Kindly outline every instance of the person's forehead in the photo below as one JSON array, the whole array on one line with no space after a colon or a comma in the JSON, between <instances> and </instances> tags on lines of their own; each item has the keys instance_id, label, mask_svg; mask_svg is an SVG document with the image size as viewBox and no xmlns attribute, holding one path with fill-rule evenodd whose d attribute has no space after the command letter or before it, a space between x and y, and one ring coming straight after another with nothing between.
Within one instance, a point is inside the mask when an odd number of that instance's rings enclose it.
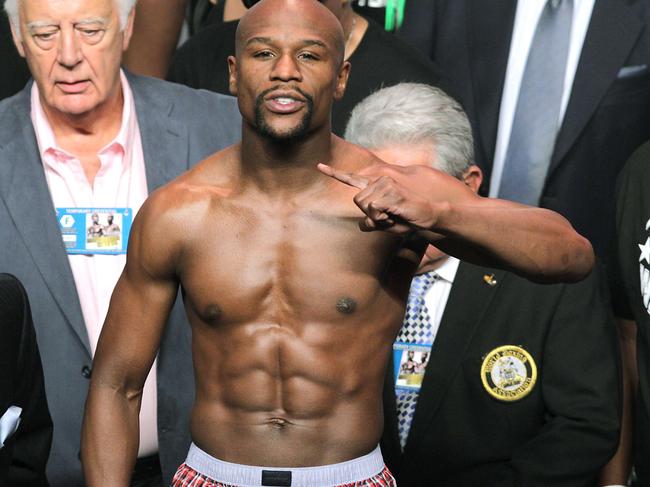
<instances>
[{"instance_id":1,"label":"person's forehead","mask_svg":"<svg viewBox=\"0 0 650 487\"><path fill-rule=\"evenodd\" d=\"M341 0L316 0L320 3L324 5L328 8L336 6L341 4ZM242 0L242 2L246 8L250 8L252 7L261 1L262 0Z\"/></svg>"},{"instance_id":2,"label":"person's forehead","mask_svg":"<svg viewBox=\"0 0 650 487\"><path fill-rule=\"evenodd\" d=\"M336 34L333 30L325 28L313 19L305 18L298 16L292 16L282 12L278 12L277 15L269 16L262 19L254 19L246 25L242 34L242 41L244 46L256 41L256 40L281 43L286 42L294 42L302 40L306 40L318 43L322 43L325 47L333 48L335 44Z\"/></svg>"},{"instance_id":3,"label":"person's forehead","mask_svg":"<svg viewBox=\"0 0 650 487\"><path fill-rule=\"evenodd\" d=\"M242 42L242 47L254 46L256 44L265 44L279 46L291 45L302 46L308 45L330 50L335 46L332 36L328 36L312 30L290 29L283 30L273 27L266 29L258 29L243 37Z\"/></svg>"},{"instance_id":4,"label":"person's forehead","mask_svg":"<svg viewBox=\"0 0 650 487\"><path fill-rule=\"evenodd\" d=\"M107 19L116 13L116 0L21 0L21 6L20 13L21 17L24 22L61 21L77 21L94 18L99 19Z\"/></svg>"},{"instance_id":5,"label":"person's forehead","mask_svg":"<svg viewBox=\"0 0 650 487\"><path fill-rule=\"evenodd\" d=\"M331 11L314 1L296 0L267 0L252 8L240 21L237 38L240 43L252 37L274 37L282 36L285 40L289 38L289 33L293 36L318 38L330 45L334 46L342 43L343 35L341 24Z\"/></svg>"}]
</instances>

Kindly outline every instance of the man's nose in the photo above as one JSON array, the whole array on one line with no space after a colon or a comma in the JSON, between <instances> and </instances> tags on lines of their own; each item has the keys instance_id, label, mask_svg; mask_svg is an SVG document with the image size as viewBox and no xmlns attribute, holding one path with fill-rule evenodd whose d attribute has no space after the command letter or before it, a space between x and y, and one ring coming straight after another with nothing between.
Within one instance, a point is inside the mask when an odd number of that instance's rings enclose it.
<instances>
[{"instance_id":1,"label":"man's nose","mask_svg":"<svg viewBox=\"0 0 650 487\"><path fill-rule=\"evenodd\" d=\"M72 68L82 61L82 52L81 43L74 29L66 29L61 32L59 40L58 51L58 55L57 59L60 64L68 68Z\"/></svg>"},{"instance_id":2,"label":"man's nose","mask_svg":"<svg viewBox=\"0 0 650 487\"><path fill-rule=\"evenodd\" d=\"M302 75L299 67L296 61L292 55L287 53L288 54L283 54L278 58L273 67L270 78L284 81L293 80L302 80Z\"/></svg>"}]
</instances>

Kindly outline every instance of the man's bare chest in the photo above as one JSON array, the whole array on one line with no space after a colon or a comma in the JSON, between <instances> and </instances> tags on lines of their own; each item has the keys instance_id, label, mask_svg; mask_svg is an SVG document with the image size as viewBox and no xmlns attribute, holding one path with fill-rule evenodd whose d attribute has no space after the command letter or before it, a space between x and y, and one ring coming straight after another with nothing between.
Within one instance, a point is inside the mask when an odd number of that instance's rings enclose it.
<instances>
[{"instance_id":1,"label":"man's bare chest","mask_svg":"<svg viewBox=\"0 0 650 487\"><path fill-rule=\"evenodd\" d=\"M357 228L360 215L353 206L335 205L330 206L291 207L276 211L272 208L235 207L211 215L201 226L201 234L192 236L184 250L180 272L181 283L189 300L199 315L211 307L218 306L220 318L228 322L244 322L266 320L273 322L294 319L303 319L328 321L362 311L382 299L385 274L401 245L401 239L381 232L364 233Z\"/></svg>"}]
</instances>

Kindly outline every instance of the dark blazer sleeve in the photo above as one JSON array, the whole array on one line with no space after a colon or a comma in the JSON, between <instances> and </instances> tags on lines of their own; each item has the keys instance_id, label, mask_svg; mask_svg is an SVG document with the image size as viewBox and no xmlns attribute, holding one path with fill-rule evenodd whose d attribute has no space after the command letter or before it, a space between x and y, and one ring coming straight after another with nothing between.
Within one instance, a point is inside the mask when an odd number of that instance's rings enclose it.
<instances>
[{"instance_id":1,"label":"dark blazer sleeve","mask_svg":"<svg viewBox=\"0 0 650 487\"><path fill-rule=\"evenodd\" d=\"M588 279L580 283L566 286L549 329L543 360L539 367L542 391L546 412L546 423L539 433L518 448L492 485L497 486L538 486L571 487L592 485L601 468L613 455L618 444L620 415L620 360L615 333L615 326L606 293L606 282L599 271L595 270Z\"/></svg>"},{"instance_id":2,"label":"dark blazer sleeve","mask_svg":"<svg viewBox=\"0 0 650 487\"><path fill-rule=\"evenodd\" d=\"M51 446L53 427L48 408L45 394L42 367L27 296L23 287L14 277L6 274L0 274L0 334L3 342L2 351L11 357L13 363L9 364L3 360L3 374L11 374L3 384L3 394L7 394L3 403L7 406L15 405L22 408L20 425L14 435L7 439L4 449L8 466L5 479L0 476L0 484L4 479L6 487L43 487L48 485L45 475L45 468Z\"/></svg>"}]
</instances>

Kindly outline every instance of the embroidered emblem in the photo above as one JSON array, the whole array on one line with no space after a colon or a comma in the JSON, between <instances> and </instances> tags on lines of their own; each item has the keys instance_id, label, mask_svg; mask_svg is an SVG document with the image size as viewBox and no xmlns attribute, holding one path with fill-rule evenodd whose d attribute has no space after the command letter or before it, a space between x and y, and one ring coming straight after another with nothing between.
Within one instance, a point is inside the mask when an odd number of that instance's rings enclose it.
<instances>
[{"instance_id":1,"label":"embroidered emblem","mask_svg":"<svg viewBox=\"0 0 650 487\"><path fill-rule=\"evenodd\" d=\"M505 345L494 349L485 356L481 368L481 377L484 388L491 396L498 400L508 402L520 400L530 393L535 385L537 377L537 367L531 355L520 346L510 345Z\"/></svg>"}]
</instances>

